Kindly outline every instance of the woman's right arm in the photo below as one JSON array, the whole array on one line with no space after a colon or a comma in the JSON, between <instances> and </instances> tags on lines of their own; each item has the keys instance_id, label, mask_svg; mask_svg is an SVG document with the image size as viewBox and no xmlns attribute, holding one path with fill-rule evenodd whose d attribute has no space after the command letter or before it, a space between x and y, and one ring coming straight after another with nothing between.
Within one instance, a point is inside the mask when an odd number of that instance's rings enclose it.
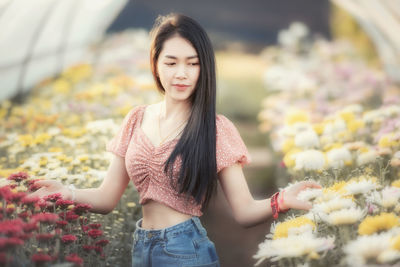
<instances>
[{"instance_id":1,"label":"woman's right arm","mask_svg":"<svg viewBox=\"0 0 400 267\"><path fill-rule=\"evenodd\" d=\"M98 188L79 189L75 189L75 198L74 202L78 204L88 204L92 206L91 212L95 213L106 214L112 211L118 203L130 180L125 167L125 158L115 155L110 164L105 178ZM60 182L55 180L41 180L34 183L42 188L29 195L29 197L42 197L50 194L61 193L64 199L70 200L72 197L72 193L69 188Z\"/></svg>"}]
</instances>

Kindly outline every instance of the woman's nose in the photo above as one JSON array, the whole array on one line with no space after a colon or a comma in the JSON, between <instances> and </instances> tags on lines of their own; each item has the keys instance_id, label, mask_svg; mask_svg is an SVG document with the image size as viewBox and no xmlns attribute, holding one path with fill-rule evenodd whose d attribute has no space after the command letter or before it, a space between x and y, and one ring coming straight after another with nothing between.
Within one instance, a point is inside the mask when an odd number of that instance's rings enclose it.
<instances>
[{"instance_id":1,"label":"woman's nose","mask_svg":"<svg viewBox=\"0 0 400 267\"><path fill-rule=\"evenodd\" d=\"M177 70L175 75L176 75L177 78L186 78L186 68L184 64L181 64L177 66Z\"/></svg>"}]
</instances>

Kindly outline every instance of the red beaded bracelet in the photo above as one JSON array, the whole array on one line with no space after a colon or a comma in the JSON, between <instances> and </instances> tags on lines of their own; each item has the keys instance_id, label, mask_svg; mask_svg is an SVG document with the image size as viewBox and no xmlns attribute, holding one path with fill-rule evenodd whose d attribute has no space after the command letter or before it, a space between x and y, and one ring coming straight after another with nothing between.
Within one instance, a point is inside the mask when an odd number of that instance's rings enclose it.
<instances>
[{"instance_id":1,"label":"red beaded bracelet","mask_svg":"<svg viewBox=\"0 0 400 267\"><path fill-rule=\"evenodd\" d=\"M276 192L271 198L271 207L274 220L275 219L277 219L279 214L280 213L284 213L288 211L290 209L282 210L280 207L283 201L283 197L284 189L282 192L282 197L280 201L279 202L281 203L278 203L278 199L279 195L280 192Z\"/></svg>"}]
</instances>

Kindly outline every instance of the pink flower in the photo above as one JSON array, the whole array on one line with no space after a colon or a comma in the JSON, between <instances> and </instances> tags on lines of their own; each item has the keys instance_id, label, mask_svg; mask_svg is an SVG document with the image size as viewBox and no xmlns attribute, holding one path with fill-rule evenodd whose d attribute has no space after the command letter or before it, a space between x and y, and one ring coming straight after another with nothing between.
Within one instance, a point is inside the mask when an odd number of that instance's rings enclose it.
<instances>
[{"instance_id":1,"label":"pink flower","mask_svg":"<svg viewBox=\"0 0 400 267\"><path fill-rule=\"evenodd\" d=\"M24 224L21 219L16 219L12 220L8 220L1 222L0 223L0 234L10 236L16 236L21 233L23 232L23 226Z\"/></svg>"},{"instance_id":2,"label":"pink flower","mask_svg":"<svg viewBox=\"0 0 400 267\"><path fill-rule=\"evenodd\" d=\"M6 179L11 180L12 180L19 183L20 182L27 179L30 176L26 173L24 172L19 172L17 173L12 174Z\"/></svg>"},{"instance_id":3,"label":"pink flower","mask_svg":"<svg viewBox=\"0 0 400 267\"><path fill-rule=\"evenodd\" d=\"M21 203L22 205L26 205L30 207L34 207L35 205L40 199L39 197L29 197L29 195L25 196L25 197L21 199Z\"/></svg>"},{"instance_id":4,"label":"pink flower","mask_svg":"<svg viewBox=\"0 0 400 267\"><path fill-rule=\"evenodd\" d=\"M24 243L24 241L22 239L14 237L7 238L3 237L0 237L0 250L2 250L17 247L15 246L23 245Z\"/></svg>"},{"instance_id":5,"label":"pink flower","mask_svg":"<svg viewBox=\"0 0 400 267\"><path fill-rule=\"evenodd\" d=\"M72 243L77 240L77 237L74 235L63 235L65 236L61 236L63 237L61 238L64 244L68 244Z\"/></svg>"},{"instance_id":6,"label":"pink flower","mask_svg":"<svg viewBox=\"0 0 400 267\"><path fill-rule=\"evenodd\" d=\"M97 246L105 246L110 242L108 240L104 239L98 241L94 244Z\"/></svg>"},{"instance_id":7,"label":"pink flower","mask_svg":"<svg viewBox=\"0 0 400 267\"><path fill-rule=\"evenodd\" d=\"M95 239L103 234L104 233L100 230L96 229L93 229L88 231L88 235L92 238Z\"/></svg>"},{"instance_id":8,"label":"pink flower","mask_svg":"<svg viewBox=\"0 0 400 267\"><path fill-rule=\"evenodd\" d=\"M59 193L53 193L55 194L51 194L43 197L43 198L45 201L56 202L57 200L62 198L62 195Z\"/></svg>"},{"instance_id":9,"label":"pink flower","mask_svg":"<svg viewBox=\"0 0 400 267\"><path fill-rule=\"evenodd\" d=\"M91 223L93 224L89 224L88 226L93 229L99 229L101 226L101 224L97 223Z\"/></svg>"},{"instance_id":10,"label":"pink flower","mask_svg":"<svg viewBox=\"0 0 400 267\"><path fill-rule=\"evenodd\" d=\"M18 204L21 200L22 199L27 195L25 192L19 192L15 193L11 192L8 196L7 200L10 202L12 202Z\"/></svg>"},{"instance_id":11,"label":"pink flower","mask_svg":"<svg viewBox=\"0 0 400 267\"><path fill-rule=\"evenodd\" d=\"M1 187L0 188L0 200L4 199L7 200L9 196L9 195L13 194L12 193L11 189L9 185Z\"/></svg>"},{"instance_id":12,"label":"pink flower","mask_svg":"<svg viewBox=\"0 0 400 267\"><path fill-rule=\"evenodd\" d=\"M42 241L43 242L48 241L54 238L55 235L50 233L43 233L41 234L36 234L36 240L40 241L38 242Z\"/></svg>"},{"instance_id":13,"label":"pink flower","mask_svg":"<svg viewBox=\"0 0 400 267\"><path fill-rule=\"evenodd\" d=\"M94 249L98 254L102 254L103 250L103 248L99 246L95 246Z\"/></svg>"},{"instance_id":14,"label":"pink flower","mask_svg":"<svg viewBox=\"0 0 400 267\"><path fill-rule=\"evenodd\" d=\"M95 248L95 246L91 245L84 245L82 246L83 250L86 250L84 251L89 252Z\"/></svg>"},{"instance_id":15,"label":"pink flower","mask_svg":"<svg viewBox=\"0 0 400 267\"><path fill-rule=\"evenodd\" d=\"M79 204L75 206L73 210L76 214L81 215L89 211L92 207L91 205L87 204Z\"/></svg>"},{"instance_id":16,"label":"pink flower","mask_svg":"<svg viewBox=\"0 0 400 267\"><path fill-rule=\"evenodd\" d=\"M69 206L74 204L74 202L69 200L59 199L58 199L55 204L56 204L56 206L61 208L62 209L67 209L68 207Z\"/></svg>"},{"instance_id":17,"label":"pink flower","mask_svg":"<svg viewBox=\"0 0 400 267\"><path fill-rule=\"evenodd\" d=\"M74 253L72 254L71 254L65 257L66 260L73 263L80 265L84 264L83 263L83 259L78 256L78 255Z\"/></svg>"},{"instance_id":18,"label":"pink flower","mask_svg":"<svg viewBox=\"0 0 400 267\"><path fill-rule=\"evenodd\" d=\"M43 263L52 261L52 257L51 256L47 254L39 253L40 254L36 254L32 255L31 260L32 261L36 263Z\"/></svg>"},{"instance_id":19,"label":"pink flower","mask_svg":"<svg viewBox=\"0 0 400 267\"><path fill-rule=\"evenodd\" d=\"M67 224L68 226L68 221L62 220L58 221L56 223L59 228L62 228L66 226Z\"/></svg>"},{"instance_id":20,"label":"pink flower","mask_svg":"<svg viewBox=\"0 0 400 267\"><path fill-rule=\"evenodd\" d=\"M69 211L65 213L63 212L59 213L59 214L61 218L70 222L71 221L73 221L79 218L79 215L75 214L73 211Z\"/></svg>"},{"instance_id":21,"label":"pink flower","mask_svg":"<svg viewBox=\"0 0 400 267\"><path fill-rule=\"evenodd\" d=\"M22 226L22 227L24 231L24 232L28 233L34 231L38 229L38 226L36 221L31 221L27 223Z\"/></svg>"},{"instance_id":22,"label":"pink flower","mask_svg":"<svg viewBox=\"0 0 400 267\"><path fill-rule=\"evenodd\" d=\"M60 217L56 214L52 213L44 213L46 212L42 213L35 214L31 217L31 221L32 220L36 222L53 223L55 223L59 218Z\"/></svg>"},{"instance_id":23,"label":"pink flower","mask_svg":"<svg viewBox=\"0 0 400 267\"><path fill-rule=\"evenodd\" d=\"M19 212L18 217L20 217L21 219L25 219L29 217L30 215L28 211L25 211L20 213Z\"/></svg>"}]
</instances>

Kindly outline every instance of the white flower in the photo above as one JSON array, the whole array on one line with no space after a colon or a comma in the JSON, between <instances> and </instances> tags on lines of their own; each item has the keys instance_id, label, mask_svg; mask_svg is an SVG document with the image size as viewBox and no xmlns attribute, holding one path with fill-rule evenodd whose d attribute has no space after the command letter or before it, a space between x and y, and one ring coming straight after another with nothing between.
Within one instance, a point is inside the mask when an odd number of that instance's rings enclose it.
<instances>
[{"instance_id":1,"label":"white flower","mask_svg":"<svg viewBox=\"0 0 400 267\"><path fill-rule=\"evenodd\" d=\"M318 197L322 195L323 194L323 190L321 189L312 188L308 188L304 190L303 190L297 195L297 199L303 201L309 201Z\"/></svg>"},{"instance_id":2,"label":"white flower","mask_svg":"<svg viewBox=\"0 0 400 267\"><path fill-rule=\"evenodd\" d=\"M347 192L346 195L350 195L363 194L370 192L370 191L378 188L379 186L373 180L369 179L362 179L358 181L352 181L348 182L345 188Z\"/></svg>"},{"instance_id":3,"label":"white flower","mask_svg":"<svg viewBox=\"0 0 400 267\"><path fill-rule=\"evenodd\" d=\"M259 249L256 255L252 256L256 259L259 259L255 265L259 265L263 261L268 258L271 258L272 261L276 261L282 258L299 257L305 255L315 257L318 252L322 252L334 248L334 237L319 238L315 237L312 233L308 232L300 235L289 236L286 238L281 238L273 240L267 239L259 245Z\"/></svg>"},{"instance_id":4,"label":"white flower","mask_svg":"<svg viewBox=\"0 0 400 267\"><path fill-rule=\"evenodd\" d=\"M375 191L370 194L367 198L368 200L381 206L385 208L388 208L396 206L399 202L400 196L400 188L386 186L381 192Z\"/></svg>"},{"instance_id":5,"label":"white flower","mask_svg":"<svg viewBox=\"0 0 400 267\"><path fill-rule=\"evenodd\" d=\"M325 202L319 203L314 205L312 209L312 211L318 214L323 213L327 214L337 210L352 208L356 206L353 200L348 198L347 198L336 197L332 199Z\"/></svg>"},{"instance_id":6,"label":"white flower","mask_svg":"<svg viewBox=\"0 0 400 267\"><path fill-rule=\"evenodd\" d=\"M369 151L364 153L360 153L357 157L357 165L360 166L369 163L374 162L378 156L376 152L372 150Z\"/></svg>"},{"instance_id":7,"label":"white flower","mask_svg":"<svg viewBox=\"0 0 400 267\"><path fill-rule=\"evenodd\" d=\"M106 134L109 132L115 132L116 129L118 129L118 125L114 123L115 122L111 119L107 119L105 120L101 120L91 121L86 124L86 128L90 133L95 134L99 133L102 134Z\"/></svg>"},{"instance_id":8,"label":"white flower","mask_svg":"<svg viewBox=\"0 0 400 267\"><path fill-rule=\"evenodd\" d=\"M343 147L339 148L334 148L327 152L328 164L330 167L335 168L340 168L344 167L347 162L351 162L352 161L352 157L350 152L347 148Z\"/></svg>"},{"instance_id":9,"label":"white flower","mask_svg":"<svg viewBox=\"0 0 400 267\"><path fill-rule=\"evenodd\" d=\"M346 122L342 119L337 119L332 122L328 123L325 125L323 135L335 135L335 134L346 130Z\"/></svg>"},{"instance_id":10,"label":"white flower","mask_svg":"<svg viewBox=\"0 0 400 267\"><path fill-rule=\"evenodd\" d=\"M321 213L320 215L322 220L332 225L337 225L352 224L357 222L364 218L367 212L364 208L364 210L359 208L351 207L352 208L337 210L332 212L328 214L325 214Z\"/></svg>"},{"instance_id":11,"label":"white flower","mask_svg":"<svg viewBox=\"0 0 400 267\"><path fill-rule=\"evenodd\" d=\"M324 155L321 151L315 150L305 150L307 151L300 152L295 155L295 169L298 170L304 170L308 171L315 170L322 170L325 164L325 159Z\"/></svg>"},{"instance_id":12,"label":"white flower","mask_svg":"<svg viewBox=\"0 0 400 267\"><path fill-rule=\"evenodd\" d=\"M400 159L400 151L398 151L394 153L393 158Z\"/></svg>"},{"instance_id":13,"label":"white flower","mask_svg":"<svg viewBox=\"0 0 400 267\"><path fill-rule=\"evenodd\" d=\"M305 149L315 148L319 147L319 140L318 136L314 130L309 130L302 132L298 133L295 137L295 145L300 148Z\"/></svg>"},{"instance_id":14,"label":"white flower","mask_svg":"<svg viewBox=\"0 0 400 267\"><path fill-rule=\"evenodd\" d=\"M343 249L346 254L346 260L349 266L353 266L357 267L366 266L367 262L374 261L378 263L388 263L395 259L400 259L400 251L394 251L391 247L391 242L392 238L399 234L399 228L396 228L391 231L386 232L382 233L365 236L360 236L355 240L349 242Z\"/></svg>"}]
</instances>

